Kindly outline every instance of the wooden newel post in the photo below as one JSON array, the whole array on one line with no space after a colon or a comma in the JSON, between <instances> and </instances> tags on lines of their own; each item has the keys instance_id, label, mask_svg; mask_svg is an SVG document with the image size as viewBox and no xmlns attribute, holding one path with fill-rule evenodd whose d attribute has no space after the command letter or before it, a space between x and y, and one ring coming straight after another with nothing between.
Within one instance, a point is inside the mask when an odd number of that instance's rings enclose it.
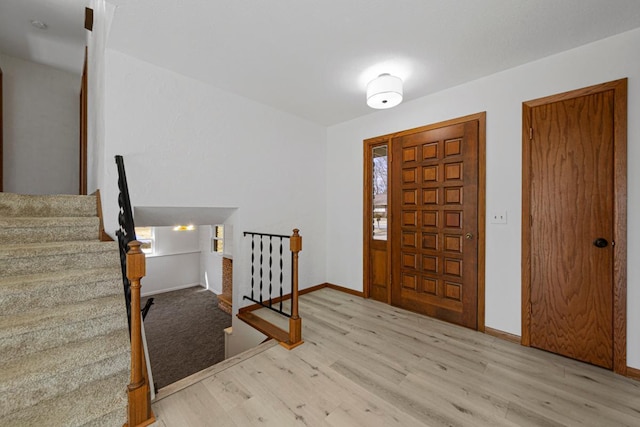
<instances>
[{"instance_id":1,"label":"wooden newel post","mask_svg":"<svg viewBox=\"0 0 640 427\"><path fill-rule=\"evenodd\" d=\"M299 229L293 229L293 234L290 239L290 249L292 253L292 314L290 319L289 332L289 341L285 347L291 349L303 343L301 333L302 320L299 316L298 307L298 259L299 253L302 249L302 238L299 234Z\"/></svg>"},{"instance_id":2,"label":"wooden newel post","mask_svg":"<svg viewBox=\"0 0 640 427\"><path fill-rule=\"evenodd\" d=\"M149 384L147 380L141 331L140 284L141 279L146 274L145 256L140 247L140 242L133 241L128 244L129 250L126 257L127 277L130 282L131 302L131 375L128 387L128 422L124 425L131 427L148 425L155 421L151 408Z\"/></svg>"}]
</instances>

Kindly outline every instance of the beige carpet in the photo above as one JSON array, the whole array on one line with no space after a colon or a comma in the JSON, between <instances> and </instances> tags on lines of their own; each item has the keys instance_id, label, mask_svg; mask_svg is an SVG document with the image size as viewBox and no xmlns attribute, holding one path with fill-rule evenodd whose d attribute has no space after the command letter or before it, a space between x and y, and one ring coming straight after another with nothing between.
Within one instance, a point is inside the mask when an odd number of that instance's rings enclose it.
<instances>
[{"instance_id":1,"label":"beige carpet","mask_svg":"<svg viewBox=\"0 0 640 427\"><path fill-rule=\"evenodd\" d=\"M145 319L145 330L151 367L155 384L160 389L179 380L224 360L224 329L231 326L231 316L218 308L218 301L215 294L199 286L150 296L155 300ZM143 307L148 298L142 298Z\"/></svg>"}]
</instances>

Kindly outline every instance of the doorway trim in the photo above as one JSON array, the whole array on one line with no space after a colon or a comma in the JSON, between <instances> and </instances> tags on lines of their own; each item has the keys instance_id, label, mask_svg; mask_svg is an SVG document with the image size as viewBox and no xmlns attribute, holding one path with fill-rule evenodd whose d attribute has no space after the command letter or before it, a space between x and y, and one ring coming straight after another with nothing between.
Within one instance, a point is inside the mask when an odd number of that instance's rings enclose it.
<instances>
[{"instance_id":1,"label":"doorway trim","mask_svg":"<svg viewBox=\"0 0 640 427\"><path fill-rule=\"evenodd\" d=\"M546 104L612 90L614 91L614 175L613 238L615 243L613 265L613 371L624 376L627 372L626 358L627 298L627 223L627 78L618 80L524 102L522 106L522 259L522 306L521 310L522 322L521 345L530 346L531 340L531 249L529 243L531 239L531 202L531 158L530 149L531 109Z\"/></svg>"},{"instance_id":2,"label":"doorway trim","mask_svg":"<svg viewBox=\"0 0 640 427\"><path fill-rule=\"evenodd\" d=\"M371 138L364 140L364 166L363 171L364 177L363 196L363 289L365 299L370 297L370 265L368 233L372 219L371 208L372 201L371 176L371 147L387 143L389 152L389 168L393 162L392 151L392 140L395 138L449 126L476 120L478 121L478 192L477 211L478 233L477 274L477 330L485 333L485 249L486 241L485 237L486 221L486 112L481 112L437 123ZM391 266L391 227L388 226L387 250L389 267ZM391 173L388 177L388 200L392 200L393 186ZM387 304L391 304L391 279L389 280ZM388 225L393 221L392 209L388 208ZM391 276L391 267L388 274Z\"/></svg>"},{"instance_id":3,"label":"doorway trim","mask_svg":"<svg viewBox=\"0 0 640 427\"><path fill-rule=\"evenodd\" d=\"M88 47L85 47L85 51L83 68L81 80L79 118L79 186L78 195L87 195L87 183L88 167L87 163L88 151L88 69L87 65L88 57Z\"/></svg>"}]
</instances>

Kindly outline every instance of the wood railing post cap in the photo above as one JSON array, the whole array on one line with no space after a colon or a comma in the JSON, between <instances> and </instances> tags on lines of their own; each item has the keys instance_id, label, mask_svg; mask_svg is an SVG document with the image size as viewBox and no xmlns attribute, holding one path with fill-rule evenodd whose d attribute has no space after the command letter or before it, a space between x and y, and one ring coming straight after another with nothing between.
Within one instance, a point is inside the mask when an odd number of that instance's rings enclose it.
<instances>
[{"instance_id":1,"label":"wood railing post cap","mask_svg":"<svg viewBox=\"0 0 640 427\"><path fill-rule=\"evenodd\" d=\"M132 241L128 243L129 250L128 254L137 254L142 253L141 247L141 243L139 241L135 240Z\"/></svg>"},{"instance_id":2,"label":"wood railing post cap","mask_svg":"<svg viewBox=\"0 0 640 427\"><path fill-rule=\"evenodd\" d=\"M141 243L135 240L128 243L129 249L126 255L127 278L132 281L139 280L146 275L146 268L145 255L141 249Z\"/></svg>"},{"instance_id":3,"label":"wood railing post cap","mask_svg":"<svg viewBox=\"0 0 640 427\"><path fill-rule=\"evenodd\" d=\"M293 234L290 239L290 250L295 253L300 252L302 249L302 237L298 234L299 232L299 228L298 230L297 228L293 230Z\"/></svg>"}]
</instances>

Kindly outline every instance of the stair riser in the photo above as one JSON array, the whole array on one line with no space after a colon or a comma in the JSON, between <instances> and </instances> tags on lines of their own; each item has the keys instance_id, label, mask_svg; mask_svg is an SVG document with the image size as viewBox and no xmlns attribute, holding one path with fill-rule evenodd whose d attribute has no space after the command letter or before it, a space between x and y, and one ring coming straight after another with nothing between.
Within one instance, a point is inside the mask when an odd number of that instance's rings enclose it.
<instances>
[{"instance_id":1,"label":"stair riser","mask_svg":"<svg viewBox=\"0 0 640 427\"><path fill-rule=\"evenodd\" d=\"M80 427L110 426L116 426L125 425L127 418L127 403L125 402L121 409L112 412L106 415L94 420L92 420L81 426Z\"/></svg>"},{"instance_id":2,"label":"stair riser","mask_svg":"<svg viewBox=\"0 0 640 427\"><path fill-rule=\"evenodd\" d=\"M75 227L48 227L44 228L36 227L26 227L0 228L0 244L43 243L49 242L64 241L98 240L98 227L92 226L77 226Z\"/></svg>"},{"instance_id":3,"label":"stair riser","mask_svg":"<svg viewBox=\"0 0 640 427\"><path fill-rule=\"evenodd\" d=\"M27 310L35 310L44 308L53 307L57 305L77 303L111 295L123 295L123 302L124 298L121 273L119 276L111 280L76 285L48 287L44 286L39 289L34 289L29 292L21 292L3 293L0 285L0 312L4 315L20 314Z\"/></svg>"},{"instance_id":4,"label":"stair riser","mask_svg":"<svg viewBox=\"0 0 640 427\"><path fill-rule=\"evenodd\" d=\"M111 250L111 246L108 246L106 251L101 252L58 254L40 255L42 256L7 259L0 259L0 270L4 275L9 276L53 272L71 269L83 268L87 269L113 266L115 263L119 263L119 257L118 253Z\"/></svg>"},{"instance_id":5,"label":"stair riser","mask_svg":"<svg viewBox=\"0 0 640 427\"><path fill-rule=\"evenodd\" d=\"M52 372L39 378L29 378L30 381L8 386L0 383L0 418L7 415L26 408L44 400L54 398L62 394L71 392L86 384L108 377L122 371L122 367L130 362L130 353L121 351L115 355L87 365L78 367L70 371L60 372ZM12 398L19 393L20 399Z\"/></svg>"},{"instance_id":6,"label":"stair riser","mask_svg":"<svg viewBox=\"0 0 640 427\"><path fill-rule=\"evenodd\" d=\"M31 331L27 333L7 337L0 340L0 360L7 362L17 357L27 356L36 352L63 345L76 341L105 335L127 326L126 313L124 309L124 296L121 308L112 314L73 323L67 323L56 327Z\"/></svg>"},{"instance_id":7,"label":"stair riser","mask_svg":"<svg viewBox=\"0 0 640 427\"><path fill-rule=\"evenodd\" d=\"M20 195L8 193L0 193L0 216L9 217L88 217L97 215L96 200L95 196L40 196Z\"/></svg>"}]
</instances>

